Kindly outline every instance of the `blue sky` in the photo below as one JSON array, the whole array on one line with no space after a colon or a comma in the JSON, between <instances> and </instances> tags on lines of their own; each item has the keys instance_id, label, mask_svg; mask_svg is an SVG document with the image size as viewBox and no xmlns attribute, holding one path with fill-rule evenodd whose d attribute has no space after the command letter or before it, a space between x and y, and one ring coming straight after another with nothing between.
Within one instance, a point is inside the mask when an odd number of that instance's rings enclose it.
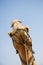
<instances>
[{"instance_id":1,"label":"blue sky","mask_svg":"<svg viewBox=\"0 0 43 65\"><path fill-rule=\"evenodd\" d=\"M28 25L30 28L30 35L32 39L33 46L33 50L35 51L34 57L35 55L36 60L36 64L39 65L43 65L43 50L42 52L43 48L43 0L0 0L0 65L20 65L21 63L18 55L17 55L12 43L12 41L8 35L8 33L11 29L10 28L12 20L17 19L21 20L23 25Z\"/></svg>"}]
</instances>

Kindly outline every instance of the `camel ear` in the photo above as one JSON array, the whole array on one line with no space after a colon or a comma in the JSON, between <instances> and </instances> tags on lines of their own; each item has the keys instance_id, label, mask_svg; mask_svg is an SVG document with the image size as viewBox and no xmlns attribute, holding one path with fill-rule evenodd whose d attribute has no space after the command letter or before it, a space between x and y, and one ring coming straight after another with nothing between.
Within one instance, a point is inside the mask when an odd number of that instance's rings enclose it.
<instances>
[{"instance_id":1,"label":"camel ear","mask_svg":"<svg viewBox=\"0 0 43 65\"><path fill-rule=\"evenodd\" d=\"M27 32L29 32L29 29L26 25L25 30Z\"/></svg>"},{"instance_id":2,"label":"camel ear","mask_svg":"<svg viewBox=\"0 0 43 65\"><path fill-rule=\"evenodd\" d=\"M29 31L28 27L27 29L26 27L27 33Z\"/></svg>"}]
</instances>

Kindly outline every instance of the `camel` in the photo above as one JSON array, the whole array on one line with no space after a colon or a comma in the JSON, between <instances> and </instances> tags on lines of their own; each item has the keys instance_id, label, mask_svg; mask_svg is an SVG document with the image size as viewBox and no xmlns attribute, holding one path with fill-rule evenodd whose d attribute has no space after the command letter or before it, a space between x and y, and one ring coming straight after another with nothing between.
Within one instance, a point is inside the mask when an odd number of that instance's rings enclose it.
<instances>
[{"instance_id":1,"label":"camel","mask_svg":"<svg viewBox=\"0 0 43 65\"><path fill-rule=\"evenodd\" d=\"M12 23L11 28L13 29L7 34L11 37L13 44L13 45L16 50L16 51L18 54L20 58L22 65L36 65L36 63L35 58L33 54L34 52L32 48L32 40L29 34L28 35L29 29L27 26L22 26L21 21L17 20L14 20Z\"/></svg>"}]
</instances>

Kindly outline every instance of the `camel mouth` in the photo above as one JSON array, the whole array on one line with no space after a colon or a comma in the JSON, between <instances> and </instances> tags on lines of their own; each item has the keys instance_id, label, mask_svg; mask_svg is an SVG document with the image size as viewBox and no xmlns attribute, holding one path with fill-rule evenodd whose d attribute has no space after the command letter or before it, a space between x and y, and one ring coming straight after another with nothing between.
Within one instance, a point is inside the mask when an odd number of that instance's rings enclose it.
<instances>
[{"instance_id":1,"label":"camel mouth","mask_svg":"<svg viewBox=\"0 0 43 65\"><path fill-rule=\"evenodd\" d=\"M17 38L13 32L9 32L8 34L12 40L14 45L15 41L17 43L18 42Z\"/></svg>"}]
</instances>

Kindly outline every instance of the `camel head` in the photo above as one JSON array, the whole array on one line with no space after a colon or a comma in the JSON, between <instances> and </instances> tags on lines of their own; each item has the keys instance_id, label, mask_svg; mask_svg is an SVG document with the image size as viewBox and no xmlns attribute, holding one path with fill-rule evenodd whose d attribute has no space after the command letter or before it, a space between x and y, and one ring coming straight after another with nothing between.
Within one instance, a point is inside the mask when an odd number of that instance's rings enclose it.
<instances>
[{"instance_id":1,"label":"camel head","mask_svg":"<svg viewBox=\"0 0 43 65\"><path fill-rule=\"evenodd\" d=\"M17 20L14 20L11 25L12 30L7 34L10 36L11 40L12 38L14 48L18 51L19 56L22 63L22 65L27 65L27 63L30 63L28 65L36 65L35 62L35 61L32 51L31 52L32 46L32 41L29 35L28 36L29 28L26 26L22 26L21 21ZM27 55L27 56L26 57L26 55ZM27 62L27 61L28 61L29 62Z\"/></svg>"}]
</instances>

